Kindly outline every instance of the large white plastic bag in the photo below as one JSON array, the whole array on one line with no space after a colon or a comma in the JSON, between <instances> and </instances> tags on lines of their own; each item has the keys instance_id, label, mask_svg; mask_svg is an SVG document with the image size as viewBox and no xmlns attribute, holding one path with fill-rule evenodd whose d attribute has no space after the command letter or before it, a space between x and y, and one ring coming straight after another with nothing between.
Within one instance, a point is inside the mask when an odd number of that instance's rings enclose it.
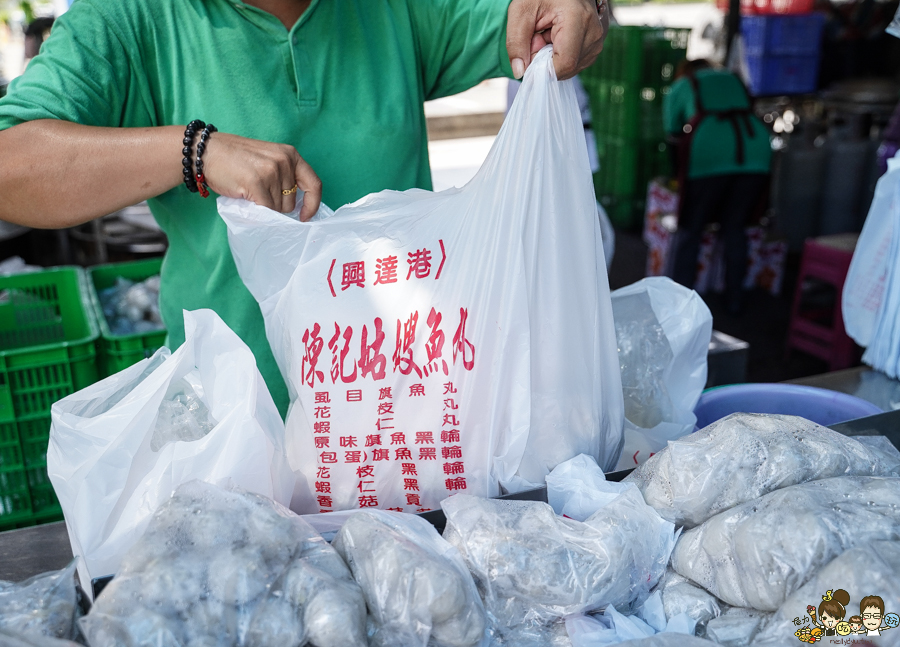
<instances>
[{"instance_id":1,"label":"large white plastic bag","mask_svg":"<svg viewBox=\"0 0 900 647\"><path fill-rule=\"evenodd\" d=\"M233 484L289 505L295 479L285 455L283 424L250 350L210 309L184 313L186 342L172 354L164 347L153 356L53 404L52 421L47 459L48 473L62 507L74 555L82 560L78 568L83 590L91 592L90 579L115 574L123 556L142 533L153 513L181 483L195 479L222 485ZM207 435L191 442L172 441L155 451L151 449L160 406L170 389L183 378L192 383L216 424Z\"/></svg>"},{"instance_id":2,"label":"large white plastic bag","mask_svg":"<svg viewBox=\"0 0 900 647\"><path fill-rule=\"evenodd\" d=\"M888 172L878 180L872 202L855 250L845 282L842 294L842 314L847 334L863 347L867 347L871 343L877 320L879 308L884 298L884 292L889 273L895 264L889 254L895 229L894 222L900 215L900 207L897 200L897 189L900 182L900 159L888 159Z\"/></svg>"},{"instance_id":3,"label":"large white plastic bag","mask_svg":"<svg viewBox=\"0 0 900 647\"><path fill-rule=\"evenodd\" d=\"M571 83L556 81L549 47L536 56L494 146L478 174L463 188L434 193L417 190L373 194L317 222L304 223L247 202L219 198L219 211L228 226L229 240L240 276L260 304L270 345L290 390L292 406L286 419L292 464L301 476L292 506L299 513L373 506L413 512L436 507L449 494L460 491L486 496L499 494L501 484L513 490L539 485L553 466L580 453L592 454L607 471L617 464L622 438L622 398L600 231L581 123ZM381 343L378 366L360 365L362 333L372 360L375 344ZM388 283L387 258L398 260L396 283ZM418 262L426 250L431 256L430 267Z\"/></svg>"},{"instance_id":4,"label":"large white plastic bag","mask_svg":"<svg viewBox=\"0 0 900 647\"><path fill-rule=\"evenodd\" d=\"M703 524L682 534L672 554L672 566L675 571L702 586L722 601L735 606L774 611L795 591L811 578L819 569L845 550L870 541L900 539L900 478L843 476L796 485L775 491L714 516Z\"/></svg>"},{"instance_id":5,"label":"large white plastic bag","mask_svg":"<svg viewBox=\"0 0 900 647\"><path fill-rule=\"evenodd\" d=\"M333 546L349 565L354 577L361 587L374 620L374 630L370 632L370 644L374 647L471 647L485 645L487 641L485 611L474 582L457 550L443 539L430 523L418 516L378 510L368 510L353 513L335 537Z\"/></svg>"},{"instance_id":6,"label":"large white plastic bag","mask_svg":"<svg viewBox=\"0 0 900 647\"><path fill-rule=\"evenodd\" d=\"M864 596L877 595L883 599L886 613L897 613L900 605L900 541L877 541L847 550L818 571L813 578L789 597L758 633L753 642L754 647L780 647L789 643L799 627L813 628L807 613L807 605L818 607L825 592L839 587L850 593L851 601L844 620L862 613L857 611L858 603ZM882 637L872 640L878 645L900 646L900 631L882 631ZM852 634L846 637L850 640L859 638ZM798 618L802 620L799 626L793 621ZM822 643L826 645L829 639L823 638Z\"/></svg>"},{"instance_id":7,"label":"large white plastic bag","mask_svg":"<svg viewBox=\"0 0 900 647\"><path fill-rule=\"evenodd\" d=\"M89 614L79 621L91 647L300 647L309 643L317 647L366 647L366 609L364 597L339 554L301 518L268 498L234 488L226 490L197 480L185 483L155 512L143 535L123 559L121 570L96 600Z\"/></svg>"},{"instance_id":8,"label":"large white plastic bag","mask_svg":"<svg viewBox=\"0 0 900 647\"><path fill-rule=\"evenodd\" d=\"M631 473L624 481L637 484L647 503L656 509L662 517L680 526L691 528L724 511L778 489L804 482L845 475L874 476L900 476L900 463L895 454L869 445L796 416L739 413L726 417L691 435L673 442Z\"/></svg>"},{"instance_id":9,"label":"large white plastic bag","mask_svg":"<svg viewBox=\"0 0 900 647\"><path fill-rule=\"evenodd\" d=\"M625 445L616 470L633 468L666 446L667 441L683 437L695 430L696 416L692 413L707 382L707 355L712 332L712 317L708 307L697 293L678 284L666 277L649 277L613 292L611 297L621 368L625 407Z\"/></svg>"}]
</instances>

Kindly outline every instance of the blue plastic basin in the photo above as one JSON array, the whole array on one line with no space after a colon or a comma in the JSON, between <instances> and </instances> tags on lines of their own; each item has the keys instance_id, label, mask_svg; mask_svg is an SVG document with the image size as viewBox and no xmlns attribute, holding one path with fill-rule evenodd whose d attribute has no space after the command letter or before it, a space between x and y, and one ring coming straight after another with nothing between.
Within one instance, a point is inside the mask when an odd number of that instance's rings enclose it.
<instances>
[{"instance_id":1,"label":"blue plastic basin","mask_svg":"<svg viewBox=\"0 0 900 647\"><path fill-rule=\"evenodd\" d=\"M871 403L854 396L830 390L798 385L772 383L768 384L744 384L715 388L702 394L694 411L697 418L697 427L702 428L720 419L736 412L782 414L800 416L824 426L881 413L882 409Z\"/></svg>"}]
</instances>

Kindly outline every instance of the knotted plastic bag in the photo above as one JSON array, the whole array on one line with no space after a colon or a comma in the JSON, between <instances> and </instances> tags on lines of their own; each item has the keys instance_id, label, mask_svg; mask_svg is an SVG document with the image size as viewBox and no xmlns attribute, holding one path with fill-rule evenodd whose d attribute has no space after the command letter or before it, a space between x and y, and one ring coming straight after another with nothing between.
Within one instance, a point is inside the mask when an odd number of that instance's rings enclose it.
<instances>
[{"instance_id":1,"label":"knotted plastic bag","mask_svg":"<svg viewBox=\"0 0 900 647\"><path fill-rule=\"evenodd\" d=\"M325 208L309 224L245 201L218 199L239 274L260 305L270 344L293 401L286 422L292 464L299 477L291 508L302 513L376 507L412 512L436 508L447 495L463 492L486 497L539 485L554 466L583 452L595 458L606 471L615 468L622 445L623 404L604 256L582 126L571 81L557 82L549 46L536 56L494 146L477 175L463 188L434 193L418 190L380 192L331 213Z\"/></svg>"}]
</instances>

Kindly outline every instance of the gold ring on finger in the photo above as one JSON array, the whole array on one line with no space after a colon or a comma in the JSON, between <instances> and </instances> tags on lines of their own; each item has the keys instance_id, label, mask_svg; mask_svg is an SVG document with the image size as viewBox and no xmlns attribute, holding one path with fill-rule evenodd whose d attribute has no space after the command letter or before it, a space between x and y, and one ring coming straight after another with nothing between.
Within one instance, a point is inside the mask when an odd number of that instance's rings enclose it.
<instances>
[{"instance_id":1,"label":"gold ring on finger","mask_svg":"<svg viewBox=\"0 0 900 647\"><path fill-rule=\"evenodd\" d=\"M297 184L296 184L290 189L282 190L282 195L287 196L293 194L297 192L298 188Z\"/></svg>"}]
</instances>

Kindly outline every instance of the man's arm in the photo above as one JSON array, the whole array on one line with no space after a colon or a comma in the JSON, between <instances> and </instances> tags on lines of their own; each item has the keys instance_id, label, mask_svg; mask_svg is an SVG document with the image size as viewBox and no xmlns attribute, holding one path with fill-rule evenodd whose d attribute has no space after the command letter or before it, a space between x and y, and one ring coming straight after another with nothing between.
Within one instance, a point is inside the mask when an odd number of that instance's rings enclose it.
<instances>
[{"instance_id":1,"label":"man's arm","mask_svg":"<svg viewBox=\"0 0 900 647\"><path fill-rule=\"evenodd\" d=\"M145 128L109 128L86 126L53 119L43 119L20 124L0 132L0 202L0 220L41 228L56 228L73 226L104 215L175 188L183 182L181 147L185 129L180 126ZM321 182L293 147L254 140L216 132L210 139L203 157L205 174L211 190L228 197L244 198L278 211L291 211L295 205L295 196L281 193L296 184L306 194L300 220L307 220L315 214L321 199Z\"/></svg>"},{"instance_id":2,"label":"man's arm","mask_svg":"<svg viewBox=\"0 0 900 647\"><path fill-rule=\"evenodd\" d=\"M85 222L179 186L183 181L182 150L185 125L153 126L156 110L133 62L140 57L128 50L118 29L128 14L109 17L103 11L121 5L84 0L77 3L58 20L49 39L0 104L0 219L35 227L63 227ZM321 187L318 178L292 147L246 139L219 132L212 135L203 158L206 177L211 188L222 196L246 198L279 211L293 210L296 194L282 195L295 184L307 192L302 217L311 218L320 203ZM124 111L133 113L132 122L149 127L120 128Z\"/></svg>"}]
</instances>

